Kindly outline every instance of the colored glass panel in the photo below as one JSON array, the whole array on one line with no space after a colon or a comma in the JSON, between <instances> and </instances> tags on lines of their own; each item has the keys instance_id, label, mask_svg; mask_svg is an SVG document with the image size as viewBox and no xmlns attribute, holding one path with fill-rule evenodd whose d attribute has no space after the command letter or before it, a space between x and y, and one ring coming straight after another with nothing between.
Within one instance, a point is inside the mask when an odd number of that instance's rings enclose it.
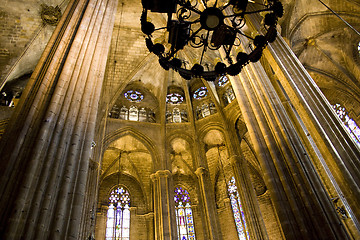
<instances>
[{"instance_id":1,"label":"colored glass panel","mask_svg":"<svg viewBox=\"0 0 360 240\"><path fill-rule=\"evenodd\" d=\"M237 228L238 236L240 240L249 240L249 234L246 225L245 215L242 207L239 195L234 177L232 177L230 181L228 183L228 191L232 208L234 218L236 227Z\"/></svg>"},{"instance_id":2,"label":"colored glass panel","mask_svg":"<svg viewBox=\"0 0 360 240\"><path fill-rule=\"evenodd\" d=\"M228 80L227 76L221 76L218 81L219 82L217 82L219 87L223 87L228 81Z\"/></svg>"},{"instance_id":3,"label":"colored glass panel","mask_svg":"<svg viewBox=\"0 0 360 240\"><path fill-rule=\"evenodd\" d=\"M166 102L168 103L175 104L179 104L183 102L184 101L184 97L181 95L177 93L170 93L172 94L168 94L166 98Z\"/></svg>"},{"instance_id":4,"label":"colored glass panel","mask_svg":"<svg viewBox=\"0 0 360 240\"><path fill-rule=\"evenodd\" d=\"M127 190L122 187L118 187L111 192L109 199L109 208L107 214L106 236L106 240L129 240L130 234L130 209L129 211L130 203L130 196Z\"/></svg>"},{"instance_id":5,"label":"colored glass panel","mask_svg":"<svg viewBox=\"0 0 360 240\"><path fill-rule=\"evenodd\" d=\"M179 187L175 189L175 194L174 198L175 204L176 220L179 240L195 240L195 234L193 216L191 208L190 197L188 191L180 187Z\"/></svg>"},{"instance_id":6,"label":"colored glass panel","mask_svg":"<svg viewBox=\"0 0 360 240\"><path fill-rule=\"evenodd\" d=\"M194 93L193 96L195 99L199 99L198 100L207 96L207 91L208 91L206 87L202 87L198 88Z\"/></svg>"},{"instance_id":7,"label":"colored glass panel","mask_svg":"<svg viewBox=\"0 0 360 240\"><path fill-rule=\"evenodd\" d=\"M353 119L349 117L344 107L343 108L340 104L336 104L332 106L336 112L336 113L340 119L341 119L345 126L345 127L354 141L359 145L360 145L360 129L359 127Z\"/></svg>"},{"instance_id":8,"label":"colored glass panel","mask_svg":"<svg viewBox=\"0 0 360 240\"><path fill-rule=\"evenodd\" d=\"M138 102L142 101L144 97L142 93L138 91L134 90L128 90L128 91L124 93L125 98L131 102Z\"/></svg>"}]
</instances>

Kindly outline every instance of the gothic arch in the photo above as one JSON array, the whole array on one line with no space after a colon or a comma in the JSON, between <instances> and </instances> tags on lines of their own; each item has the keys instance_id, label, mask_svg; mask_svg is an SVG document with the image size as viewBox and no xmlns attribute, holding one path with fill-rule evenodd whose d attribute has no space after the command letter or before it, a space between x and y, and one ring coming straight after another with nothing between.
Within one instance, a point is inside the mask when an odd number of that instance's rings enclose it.
<instances>
[{"instance_id":1,"label":"gothic arch","mask_svg":"<svg viewBox=\"0 0 360 240\"><path fill-rule=\"evenodd\" d=\"M140 141L149 151L152 157L153 163L154 165L159 164L159 161L160 157L157 149L155 144L152 139L151 139L141 132L131 127L126 127L117 130L105 136L103 143L104 149L103 147L103 151L105 151L111 143L120 138L127 135L131 136Z\"/></svg>"}]
</instances>

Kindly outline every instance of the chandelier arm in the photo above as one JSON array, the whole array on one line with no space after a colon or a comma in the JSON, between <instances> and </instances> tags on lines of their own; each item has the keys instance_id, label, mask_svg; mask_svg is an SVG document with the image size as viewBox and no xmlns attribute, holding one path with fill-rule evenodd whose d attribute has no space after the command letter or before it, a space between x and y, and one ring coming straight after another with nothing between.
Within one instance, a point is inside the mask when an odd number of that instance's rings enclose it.
<instances>
[{"instance_id":1,"label":"chandelier arm","mask_svg":"<svg viewBox=\"0 0 360 240\"><path fill-rule=\"evenodd\" d=\"M218 50L221 46L222 45L217 46L213 46L211 42L208 46L209 49L212 50Z\"/></svg>"},{"instance_id":2,"label":"chandelier arm","mask_svg":"<svg viewBox=\"0 0 360 240\"><path fill-rule=\"evenodd\" d=\"M198 4L196 4L195 6L193 6L190 4L188 5L184 4L184 5L180 3L178 3L181 7L195 12L196 13L200 15L201 13L201 11L194 7Z\"/></svg>"},{"instance_id":3,"label":"chandelier arm","mask_svg":"<svg viewBox=\"0 0 360 240\"><path fill-rule=\"evenodd\" d=\"M186 23L193 24L201 22L200 21L200 19L196 19L198 20L190 21L186 21Z\"/></svg>"},{"instance_id":4,"label":"chandelier arm","mask_svg":"<svg viewBox=\"0 0 360 240\"><path fill-rule=\"evenodd\" d=\"M216 7L218 0L215 0L215 2L213 6L214 7Z\"/></svg>"},{"instance_id":5,"label":"chandelier arm","mask_svg":"<svg viewBox=\"0 0 360 240\"><path fill-rule=\"evenodd\" d=\"M229 4L224 5L221 7L218 8L222 11L226 9L228 7L232 5L228 3Z\"/></svg>"},{"instance_id":6,"label":"chandelier arm","mask_svg":"<svg viewBox=\"0 0 360 240\"><path fill-rule=\"evenodd\" d=\"M205 8L207 8L207 1L205 0L201 0L201 1Z\"/></svg>"},{"instance_id":7,"label":"chandelier arm","mask_svg":"<svg viewBox=\"0 0 360 240\"><path fill-rule=\"evenodd\" d=\"M199 48L203 46L204 46L204 42L201 40L200 39L199 43L193 42L195 41L190 41L190 45L194 48ZM195 36L194 40L196 38L200 38L201 39L199 36Z\"/></svg>"},{"instance_id":8,"label":"chandelier arm","mask_svg":"<svg viewBox=\"0 0 360 240\"><path fill-rule=\"evenodd\" d=\"M239 47L241 44L241 39L238 37L236 37L233 45L237 47ZM235 44L236 39L240 42L237 44Z\"/></svg>"},{"instance_id":9,"label":"chandelier arm","mask_svg":"<svg viewBox=\"0 0 360 240\"><path fill-rule=\"evenodd\" d=\"M162 28L157 28L153 30L155 31L165 29L168 27L160 27Z\"/></svg>"},{"instance_id":10,"label":"chandelier arm","mask_svg":"<svg viewBox=\"0 0 360 240\"><path fill-rule=\"evenodd\" d=\"M239 30L241 29L234 28L237 33L248 38L252 40L254 40L254 38L245 34L244 33Z\"/></svg>"},{"instance_id":11,"label":"chandelier arm","mask_svg":"<svg viewBox=\"0 0 360 240\"><path fill-rule=\"evenodd\" d=\"M201 55L200 64L202 63L203 58L204 54L206 51L207 45L209 44L207 44L210 32L208 30L206 38L202 40L204 40L204 47Z\"/></svg>"},{"instance_id":12,"label":"chandelier arm","mask_svg":"<svg viewBox=\"0 0 360 240\"><path fill-rule=\"evenodd\" d=\"M201 26L200 28L191 34L191 36L189 36L189 40L191 41L193 37L194 38L197 34L198 33L203 29Z\"/></svg>"},{"instance_id":13,"label":"chandelier arm","mask_svg":"<svg viewBox=\"0 0 360 240\"><path fill-rule=\"evenodd\" d=\"M235 16L232 20L230 20L232 24L232 26L236 29L240 29L245 26L246 22L246 19L245 18L241 18L240 22L237 24L236 21L237 20Z\"/></svg>"},{"instance_id":14,"label":"chandelier arm","mask_svg":"<svg viewBox=\"0 0 360 240\"><path fill-rule=\"evenodd\" d=\"M184 7L182 7L178 9L176 13L177 17L180 22L185 22L184 19L189 19L191 16L191 10L188 9ZM187 14L187 15L184 14L188 13Z\"/></svg>"}]
</instances>

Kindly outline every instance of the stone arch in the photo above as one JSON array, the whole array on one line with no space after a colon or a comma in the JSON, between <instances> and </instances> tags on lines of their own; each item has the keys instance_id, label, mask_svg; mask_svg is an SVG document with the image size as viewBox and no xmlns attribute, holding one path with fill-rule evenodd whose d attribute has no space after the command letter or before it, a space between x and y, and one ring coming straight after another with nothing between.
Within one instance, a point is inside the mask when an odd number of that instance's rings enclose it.
<instances>
[{"instance_id":1,"label":"stone arch","mask_svg":"<svg viewBox=\"0 0 360 240\"><path fill-rule=\"evenodd\" d=\"M131 127L126 127L117 130L106 135L103 141L103 146L104 151L106 150L111 143L120 138L127 135L131 136L143 143L145 147L149 150L150 154L151 154L154 165L159 164L159 162L160 156L155 144L152 139L147 136L138 130Z\"/></svg>"}]
</instances>

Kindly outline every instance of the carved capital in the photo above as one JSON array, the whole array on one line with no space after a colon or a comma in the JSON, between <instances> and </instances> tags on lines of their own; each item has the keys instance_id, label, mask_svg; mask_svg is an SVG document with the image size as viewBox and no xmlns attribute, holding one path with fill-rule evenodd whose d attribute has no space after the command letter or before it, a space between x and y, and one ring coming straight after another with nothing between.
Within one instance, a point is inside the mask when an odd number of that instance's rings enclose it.
<instances>
[{"instance_id":1,"label":"carved capital","mask_svg":"<svg viewBox=\"0 0 360 240\"><path fill-rule=\"evenodd\" d=\"M62 15L61 10L57 5L56 7L45 5L47 4L42 4L41 7L42 8L40 14L44 24L48 24L51 25L56 26L60 20L60 19Z\"/></svg>"},{"instance_id":2,"label":"carved capital","mask_svg":"<svg viewBox=\"0 0 360 240\"><path fill-rule=\"evenodd\" d=\"M208 170L207 169L203 167L199 167L195 172L195 173L199 178L208 173Z\"/></svg>"},{"instance_id":3,"label":"carved capital","mask_svg":"<svg viewBox=\"0 0 360 240\"><path fill-rule=\"evenodd\" d=\"M155 181L153 180L157 179L162 178L167 178L171 176L173 174L168 170L159 170L155 173L150 175L151 180Z\"/></svg>"}]
</instances>

